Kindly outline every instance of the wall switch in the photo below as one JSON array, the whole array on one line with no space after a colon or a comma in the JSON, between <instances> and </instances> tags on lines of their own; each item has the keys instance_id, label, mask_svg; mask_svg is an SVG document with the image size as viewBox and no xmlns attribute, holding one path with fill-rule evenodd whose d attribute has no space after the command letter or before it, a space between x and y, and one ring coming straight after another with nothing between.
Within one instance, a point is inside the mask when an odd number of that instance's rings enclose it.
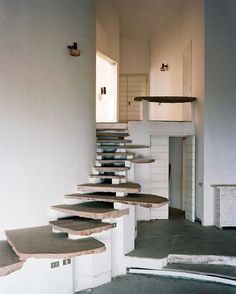
<instances>
[{"instance_id":1,"label":"wall switch","mask_svg":"<svg viewBox=\"0 0 236 294\"><path fill-rule=\"evenodd\" d=\"M57 262L52 262L51 264L51 268L54 268L59 267L59 261L55 261Z\"/></svg>"},{"instance_id":2,"label":"wall switch","mask_svg":"<svg viewBox=\"0 0 236 294\"><path fill-rule=\"evenodd\" d=\"M66 265L71 264L71 259L67 259L63 260L63 265Z\"/></svg>"}]
</instances>

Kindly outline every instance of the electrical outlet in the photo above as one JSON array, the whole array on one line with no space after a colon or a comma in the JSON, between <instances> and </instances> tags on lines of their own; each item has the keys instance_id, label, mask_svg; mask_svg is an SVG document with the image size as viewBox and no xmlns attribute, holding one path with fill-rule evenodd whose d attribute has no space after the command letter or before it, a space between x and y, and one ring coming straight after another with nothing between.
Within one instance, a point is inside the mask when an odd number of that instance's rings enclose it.
<instances>
[{"instance_id":1,"label":"electrical outlet","mask_svg":"<svg viewBox=\"0 0 236 294\"><path fill-rule=\"evenodd\" d=\"M63 260L63 265L66 265L71 264L71 259L67 259Z\"/></svg>"},{"instance_id":2,"label":"electrical outlet","mask_svg":"<svg viewBox=\"0 0 236 294\"><path fill-rule=\"evenodd\" d=\"M51 268L54 268L59 267L59 261L55 261L57 262L52 262L51 264Z\"/></svg>"}]
</instances>

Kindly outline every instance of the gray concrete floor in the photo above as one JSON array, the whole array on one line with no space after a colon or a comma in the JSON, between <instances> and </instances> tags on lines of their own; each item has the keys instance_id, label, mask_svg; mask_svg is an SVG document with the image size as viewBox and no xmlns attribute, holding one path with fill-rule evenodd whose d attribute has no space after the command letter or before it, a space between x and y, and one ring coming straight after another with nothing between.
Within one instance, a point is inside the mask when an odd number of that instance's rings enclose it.
<instances>
[{"instance_id":1,"label":"gray concrete floor","mask_svg":"<svg viewBox=\"0 0 236 294\"><path fill-rule=\"evenodd\" d=\"M88 291L77 292L81 294L86 294L90 293L95 294L153 294L183 294L187 293L196 294L236 294L236 287L220 285L218 284L204 282L200 282L191 280L172 279L168 278L162 278L154 276L146 275L131 275L129 274L112 280L112 282L90 290Z\"/></svg>"},{"instance_id":2,"label":"gray concrete floor","mask_svg":"<svg viewBox=\"0 0 236 294\"><path fill-rule=\"evenodd\" d=\"M138 236L136 239L136 243L135 250L128 254L130 256L157 258L162 258L166 257L170 254L212 255L236 256L236 229L229 229L220 230L214 227L205 227L197 223L193 223L186 220L178 214L175 214L168 220L142 221L138 223Z\"/></svg>"}]
</instances>

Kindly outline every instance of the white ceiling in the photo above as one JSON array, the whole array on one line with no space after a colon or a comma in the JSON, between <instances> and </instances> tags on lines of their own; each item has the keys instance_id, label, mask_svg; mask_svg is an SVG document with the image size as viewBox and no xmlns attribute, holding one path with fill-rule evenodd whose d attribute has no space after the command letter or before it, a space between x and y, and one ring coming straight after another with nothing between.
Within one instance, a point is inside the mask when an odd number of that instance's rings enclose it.
<instances>
[{"instance_id":1,"label":"white ceiling","mask_svg":"<svg viewBox=\"0 0 236 294\"><path fill-rule=\"evenodd\" d=\"M166 25L172 18L181 13L182 9L187 2L192 0L112 0L120 15L120 24L121 36L135 39L140 40L144 40L149 41L154 31Z\"/></svg>"}]
</instances>

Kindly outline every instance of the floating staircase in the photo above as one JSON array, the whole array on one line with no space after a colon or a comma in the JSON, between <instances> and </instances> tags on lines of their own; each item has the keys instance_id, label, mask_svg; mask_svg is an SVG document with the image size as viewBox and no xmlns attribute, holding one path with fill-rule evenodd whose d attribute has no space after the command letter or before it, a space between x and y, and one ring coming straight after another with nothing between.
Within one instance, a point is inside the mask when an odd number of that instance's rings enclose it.
<instances>
[{"instance_id":1,"label":"floating staircase","mask_svg":"<svg viewBox=\"0 0 236 294\"><path fill-rule=\"evenodd\" d=\"M95 165L93 169L93 173L89 175L89 183L83 184L77 186L78 193L65 195L65 199L66 203L51 206L51 209L57 214L58 220L50 221L49 225L45 226L13 230L7 230L5 233L8 241L0 241L0 276L9 274L21 268L25 260L32 257L39 258L68 258L105 252L108 243L109 250L118 250L117 253L122 259L127 252L129 245L124 250L123 245L127 243L125 239L129 234L132 235L134 247L135 226L134 228L135 218L134 211L132 208L135 204L146 208L155 207L159 207L166 204L169 201L165 198L154 195L139 193L142 187L137 183L127 182L127 173L131 168L134 163L150 163L154 161L149 158L136 158L134 152L130 152L129 149L148 148L150 146L142 145L132 145L130 140L126 138L129 136L128 129L128 125L124 123L121 124L117 123L107 124L102 123L97 125L97 138L96 145L97 151ZM100 235L110 231L109 242L105 241L100 241ZM129 227L132 223L132 228L130 232ZM122 220L127 217L126 222Z\"/></svg>"}]
</instances>

